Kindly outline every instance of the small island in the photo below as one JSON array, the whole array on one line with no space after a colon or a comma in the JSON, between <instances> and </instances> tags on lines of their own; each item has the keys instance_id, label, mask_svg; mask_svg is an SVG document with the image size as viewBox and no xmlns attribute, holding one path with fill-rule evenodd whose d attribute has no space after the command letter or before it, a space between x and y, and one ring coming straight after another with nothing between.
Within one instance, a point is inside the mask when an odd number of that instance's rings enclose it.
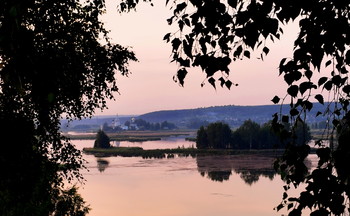
<instances>
[{"instance_id":1,"label":"small island","mask_svg":"<svg viewBox=\"0 0 350 216\"><path fill-rule=\"evenodd\" d=\"M83 151L87 154L92 154L99 157L114 156L153 158L170 158L175 157L175 155L187 157L188 156L196 157L198 155L222 155L245 154L266 154L281 155L284 151L284 147L275 134L270 131L268 124L261 126L251 120L247 120L243 125L234 131L231 130L228 125L221 122L212 123L205 127L201 127L197 132L195 140L196 142L196 147L182 148L181 147L170 149L155 149L145 150L140 147L112 147L110 144L111 139L101 130L97 133L95 144L93 148L84 148ZM307 143L311 138L309 131L307 131L305 136L297 144ZM305 126L300 123L300 128Z\"/></svg>"}]
</instances>

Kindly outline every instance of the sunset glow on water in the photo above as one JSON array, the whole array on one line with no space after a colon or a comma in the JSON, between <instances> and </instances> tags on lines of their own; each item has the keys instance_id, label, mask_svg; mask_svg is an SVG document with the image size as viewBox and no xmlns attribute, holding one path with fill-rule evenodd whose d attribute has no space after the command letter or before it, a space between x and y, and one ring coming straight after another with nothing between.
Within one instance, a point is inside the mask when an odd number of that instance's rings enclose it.
<instances>
[{"instance_id":1,"label":"sunset glow on water","mask_svg":"<svg viewBox=\"0 0 350 216\"><path fill-rule=\"evenodd\" d=\"M283 212L277 212L272 209L279 204L282 198L284 184L278 175L271 175L272 168L268 158L260 156L212 156L196 158L188 157L177 157L170 159L143 159L139 157L113 157L97 158L91 155L83 155L88 162L87 166L89 171L82 172L87 181L85 185L80 188L80 192L86 201L90 204L92 209L89 215L94 216L110 216L114 215L131 216L192 216L196 215L207 216L218 215L222 216L229 215L282 215ZM92 146L93 140L74 141L78 148ZM257 174L253 170L254 162L257 166ZM219 174L223 174L224 180L220 181Z\"/></svg>"}]
</instances>

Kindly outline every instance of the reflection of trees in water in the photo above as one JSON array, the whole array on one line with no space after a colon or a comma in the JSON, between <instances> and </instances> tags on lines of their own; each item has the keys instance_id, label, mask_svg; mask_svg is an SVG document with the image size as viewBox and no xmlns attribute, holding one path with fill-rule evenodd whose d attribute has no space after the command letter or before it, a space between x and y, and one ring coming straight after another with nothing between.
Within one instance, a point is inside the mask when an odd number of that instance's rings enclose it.
<instances>
[{"instance_id":1,"label":"reflection of trees in water","mask_svg":"<svg viewBox=\"0 0 350 216\"><path fill-rule=\"evenodd\" d=\"M250 185L258 181L261 175L272 180L276 174L273 168L273 163L275 156L271 154L265 154L263 155L242 155L208 156L197 156L196 160L197 162L198 171L203 177L206 176L210 179L214 181L218 181L222 182L228 180L232 173L232 171L240 175L241 179L246 183Z\"/></svg>"},{"instance_id":2,"label":"reflection of trees in water","mask_svg":"<svg viewBox=\"0 0 350 216\"><path fill-rule=\"evenodd\" d=\"M273 180L276 173L274 169L272 168L273 169L259 170L252 170L234 171L238 174L240 174L241 179L244 180L245 183L249 185L251 185L259 180L260 176L261 176L271 179L269 180Z\"/></svg>"},{"instance_id":3,"label":"reflection of trees in water","mask_svg":"<svg viewBox=\"0 0 350 216\"><path fill-rule=\"evenodd\" d=\"M97 167L100 172L104 172L104 171L109 165L109 161L101 158L97 158Z\"/></svg>"},{"instance_id":4,"label":"reflection of trees in water","mask_svg":"<svg viewBox=\"0 0 350 216\"><path fill-rule=\"evenodd\" d=\"M230 170L228 171L214 171L204 172L200 172L200 174L204 177L207 173L208 178L214 181L217 181L222 182L228 180L229 180L229 178L232 173L232 171Z\"/></svg>"}]
</instances>

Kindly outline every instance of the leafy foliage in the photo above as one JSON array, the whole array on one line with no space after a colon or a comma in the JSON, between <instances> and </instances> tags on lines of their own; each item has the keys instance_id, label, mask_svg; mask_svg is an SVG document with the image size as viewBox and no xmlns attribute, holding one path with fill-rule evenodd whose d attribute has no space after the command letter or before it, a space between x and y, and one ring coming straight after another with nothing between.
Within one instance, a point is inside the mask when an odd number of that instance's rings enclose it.
<instances>
[{"instance_id":1,"label":"leafy foliage","mask_svg":"<svg viewBox=\"0 0 350 216\"><path fill-rule=\"evenodd\" d=\"M314 215L321 214L328 215L332 214L336 215L340 215L347 211L347 204L346 197L349 197L349 186L348 182L350 174L347 164L349 164L349 142L350 138L349 121L349 115L346 115L343 120L339 123L337 134L338 142L335 148L332 137L329 146L322 146L317 149L316 153L319 159L317 168L310 173L308 173L303 160L308 154L310 150L308 146L305 146L301 149L292 149L296 147L291 147L288 154L286 152L283 158L276 162L277 168L282 174L282 178L286 179L287 183L291 183L296 186L305 181L307 186L299 197L283 197L283 201L279 207L288 206L288 209L293 208L290 214L301 214L302 209L307 208L311 209ZM322 145L322 141L317 141L317 145ZM288 191L290 187L286 185L285 190Z\"/></svg>"},{"instance_id":2,"label":"leafy foliage","mask_svg":"<svg viewBox=\"0 0 350 216\"><path fill-rule=\"evenodd\" d=\"M119 3L117 8L119 12L130 12L132 10L136 10L136 8L137 4L141 1L137 0L121 0L120 3ZM143 2L149 2L153 7L153 2L152 4L150 0L143 0ZM102 1L100 2L105 2L103 1Z\"/></svg>"},{"instance_id":3,"label":"leafy foliage","mask_svg":"<svg viewBox=\"0 0 350 216\"><path fill-rule=\"evenodd\" d=\"M174 11L173 16L168 19L168 23L171 25L176 23L180 30L176 33L167 33L163 39L172 44L172 55L173 61L179 63L180 67L178 74L187 68L192 66L201 68L206 74L207 80L215 89L216 85L216 81L220 81L220 85L230 89L232 85L238 85L231 82L228 78L230 69L228 67L231 62L247 58L251 58L251 52L256 48L261 47L261 58L269 53L269 48L264 45L267 39L273 40L280 37L282 31L278 19L273 14L273 6L272 1L222 1L216 0L208 1L201 0L197 1L174 1L173 5ZM177 76L177 80L183 85L185 76ZM217 72L221 75L214 76Z\"/></svg>"},{"instance_id":4,"label":"leafy foliage","mask_svg":"<svg viewBox=\"0 0 350 216\"><path fill-rule=\"evenodd\" d=\"M77 187L73 186L73 187L66 190L61 190L60 193L61 194L58 198L57 202L56 203L56 207L54 207L58 210L55 212L54 216L65 216L63 215L79 216L84 215L89 212L90 208L86 206L85 202L82 197L78 194L77 193Z\"/></svg>"},{"instance_id":5,"label":"leafy foliage","mask_svg":"<svg viewBox=\"0 0 350 216\"><path fill-rule=\"evenodd\" d=\"M98 18L104 11L104 1L28 1L24 0L14 1L5 0L0 2L0 112L1 138L5 137L0 155L1 170L6 170L0 179L0 203L1 215L47 215L51 214L74 215L71 211L65 213L57 202L62 203L67 199L63 196L75 196L76 191L66 194L57 192L62 190L66 179L69 183L74 178L82 179L79 171L83 166L81 154L60 132L60 120L64 115L69 119L82 118L91 116L96 108L106 108L106 99L113 99L113 93L118 90L115 78L116 70L124 75L128 74L128 61L136 59L133 53L120 45L112 44L108 37L108 32ZM71 207L83 215L89 210L85 208L81 211L77 208ZM81 202L71 202L72 205L85 205Z\"/></svg>"},{"instance_id":6,"label":"leafy foliage","mask_svg":"<svg viewBox=\"0 0 350 216\"><path fill-rule=\"evenodd\" d=\"M348 125L350 90L348 79L350 60L350 44L349 5L347 1L330 1L326 0L318 1L284 1L270 0L266 1L216 0L207 1L203 0L190 1L181 0L173 2L174 14L167 23L178 25L179 31L168 35L165 41L172 42L172 59L180 65L180 70L191 67L201 67L205 74L209 83L215 88L215 84L218 79L223 87L227 81L230 71L228 65L232 62L242 59L251 58L253 51L259 51L261 59L269 53L268 42L279 39L285 23L296 20L299 24L299 33L294 42L293 56L289 58L282 58L279 67L279 74L287 84L286 95L281 98L276 96L272 99L272 103L284 102L286 98L290 97L290 110L289 115L275 114L272 123L276 132L280 134L287 140L291 140L285 155L281 160L280 167L276 167L287 180L287 184L292 183L296 186L305 180L308 186L300 199L289 199L290 205L286 200L277 209L286 206L290 210L290 215L300 215L303 208L311 208L312 215L325 214L341 215L349 206L347 188L349 183L338 174L345 172L348 168L337 168L335 161L346 156L349 151L343 147L344 139ZM322 175L307 174L303 165L303 161L309 153L309 146L297 146L293 144L296 126L292 126L290 131L286 131L284 127L285 122L295 125L301 120L305 121L305 114L314 108L310 100L316 100L326 107L316 115L324 115L328 117L328 123L325 139L330 139L330 147L321 140L316 143L321 152L329 152L326 158L323 154L318 155L323 165L317 168ZM338 184L327 184L331 189L321 188L317 190L333 191L332 194L339 194L335 197L328 196L326 201L322 199L328 195L319 196L310 185L322 186L319 180L325 178L334 180ZM331 143L336 131L346 131L337 136L338 146ZM315 78L316 71L328 74L320 78ZM183 85L183 76L178 77L178 81ZM328 92L327 105L324 97ZM341 148L343 153L339 153Z\"/></svg>"}]
</instances>

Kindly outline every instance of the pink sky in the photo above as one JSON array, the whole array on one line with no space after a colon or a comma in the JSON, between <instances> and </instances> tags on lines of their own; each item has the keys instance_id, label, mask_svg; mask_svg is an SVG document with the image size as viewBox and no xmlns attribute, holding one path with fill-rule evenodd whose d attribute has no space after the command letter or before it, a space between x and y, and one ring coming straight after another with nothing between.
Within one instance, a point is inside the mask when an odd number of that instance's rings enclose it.
<instances>
[{"instance_id":1,"label":"pink sky","mask_svg":"<svg viewBox=\"0 0 350 216\"><path fill-rule=\"evenodd\" d=\"M205 74L198 68L190 69L185 81L185 86L181 87L171 79L179 67L174 63L170 63L171 45L166 43L162 39L165 34L171 31L173 27L167 25L166 19L170 17L172 12L165 4L165 0L156 0L153 7L146 3L141 3L135 12L120 14L115 10L115 1L107 0L107 13L104 17L106 28L111 30L110 35L115 43L131 47L140 61L129 64L131 73L128 78L117 74L117 82L121 95L115 94L116 101L108 101L108 109L101 113L98 109L95 115L120 115L131 114L136 115L159 110L182 109L227 105L263 105L272 104L271 100L275 95L284 96L287 89L282 77L278 77L278 69L279 61L284 57L291 57L293 42L297 32L296 24L287 26L284 30L285 34L282 36L282 40L274 43L268 42L270 53L263 61L256 59L261 53L255 53L250 61L240 61L231 63L230 81L240 84L230 90L219 87L215 90L208 82L204 87L199 86L205 78Z\"/></svg>"}]
</instances>

